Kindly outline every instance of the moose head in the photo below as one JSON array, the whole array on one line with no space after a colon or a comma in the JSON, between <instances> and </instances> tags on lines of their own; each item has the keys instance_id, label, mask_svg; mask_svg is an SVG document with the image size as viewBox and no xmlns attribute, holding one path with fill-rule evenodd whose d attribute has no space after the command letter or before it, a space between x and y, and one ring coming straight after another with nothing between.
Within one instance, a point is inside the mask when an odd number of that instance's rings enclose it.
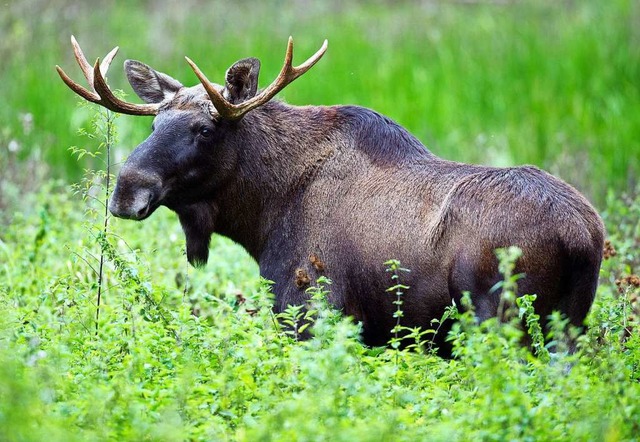
<instances>
[{"instance_id":1,"label":"moose head","mask_svg":"<svg viewBox=\"0 0 640 442\"><path fill-rule=\"evenodd\" d=\"M135 104L124 101L114 95L105 81L106 73L119 48L114 48L101 62L97 60L92 68L76 40L72 35L71 40L76 59L91 89L85 88L74 81L57 65L57 71L64 82L81 97L115 112L131 115L155 116L152 134L134 150L121 169L109 206L110 212L117 217L142 221L152 214L159 206L164 205L178 213L187 237L187 253L189 261L194 264L202 264L207 261L209 237L214 228L213 213L197 210L202 203L215 212L220 209L210 200L216 192L237 173L239 150L252 142L241 120L251 111L267 103L280 91L311 68L324 54L329 43L325 40L319 51L298 67L293 66L293 39L289 37L283 66L277 78L265 89L258 93L259 59L245 58L234 63L226 72L224 86L210 82L193 61L185 57L200 81L198 86L185 87L177 80L139 61L126 60L124 66L127 77L134 91L147 104ZM254 121L254 129L262 124Z\"/></svg>"}]
</instances>

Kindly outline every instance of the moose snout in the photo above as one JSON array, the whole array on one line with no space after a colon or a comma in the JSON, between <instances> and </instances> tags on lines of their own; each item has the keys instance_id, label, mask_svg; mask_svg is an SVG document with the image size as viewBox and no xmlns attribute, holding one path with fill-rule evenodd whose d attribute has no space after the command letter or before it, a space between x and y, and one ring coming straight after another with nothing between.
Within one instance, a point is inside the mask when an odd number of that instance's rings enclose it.
<instances>
[{"instance_id":1,"label":"moose snout","mask_svg":"<svg viewBox=\"0 0 640 442\"><path fill-rule=\"evenodd\" d=\"M141 220L147 218L158 207L160 198L161 188L160 180L153 176L134 172L132 173L123 173L124 169L118 178L115 189L111 197L109 204L109 210L114 216L126 219Z\"/></svg>"},{"instance_id":2,"label":"moose snout","mask_svg":"<svg viewBox=\"0 0 640 442\"><path fill-rule=\"evenodd\" d=\"M150 215L152 208L153 194L147 189L142 189L134 194L132 197L124 199L115 194L112 197L109 204L109 211L116 217L127 219L141 220Z\"/></svg>"}]
</instances>

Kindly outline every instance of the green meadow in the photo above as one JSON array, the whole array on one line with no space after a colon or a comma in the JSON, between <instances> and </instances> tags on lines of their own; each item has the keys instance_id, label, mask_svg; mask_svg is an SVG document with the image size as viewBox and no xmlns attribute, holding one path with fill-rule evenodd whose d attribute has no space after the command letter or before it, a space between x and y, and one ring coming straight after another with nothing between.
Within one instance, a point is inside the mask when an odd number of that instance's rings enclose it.
<instances>
[{"instance_id":1,"label":"green meadow","mask_svg":"<svg viewBox=\"0 0 640 442\"><path fill-rule=\"evenodd\" d=\"M58 64L78 80L82 78L73 58L68 38L74 34L92 61L119 45L121 49L109 75L112 86L132 95L120 66L126 58L139 59L189 85L198 82L182 57L194 59L213 81L222 82L226 68L238 59L252 55L262 60L261 85L267 85L280 69L289 34L296 40L296 60L304 60L328 38L330 51L314 70L279 96L292 104L357 104L378 110L406 127L437 154L450 159L500 165L535 164L557 173L600 201L608 188L623 190L637 181L640 146L640 14L636 2L626 0L467 2L444 1L402 2L239 2L232 6L223 1L87 2L25 0L4 6L1 23L0 55L1 137L3 144L17 140L21 159L34 153L56 177L78 179L85 166L68 154L67 147L84 142L75 134L88 117L74 105L78 100L59 79L53 67ZM122 157L146 137L150 124L149 118L121 118L120 149ZM33 115L32 127L25 131L24 114Z\"/></svg>"},{"instance_id":2,"label":"green meadow","mask_svg":"<svg viewBox=\"0 0 640 442\"><path fill-rule=\"evenodd\" d=\"M246 1L127 1L15 0L0 5L0 441L131 441L224 440L413 441L492 440L632 441L640 439L640 199L637 195L640 159L640 5L633 0L533 1ZM410 349L363 347L358 338L358 326L325 303L330 281L316 281L308 292L317 315L310 340L302 342L280 325L301 320L294 309L275 317L268 282L259 278L257 266L238 245L214 235L209 263L201 270L186 264L184 238L176 216L163 208L142 224L110 217L105 231L105 144L110 144L113 171L150 132L151 117L115 116L93 106L79 105L79 99L58 79L56 64L78 81L84 80L71 52L70 35L75 36L91 62L119 45L120 52L109 72L109 84L137 103L121 67L124 59L138 59L190 86L198 81L183 58L191 57L212 81L222 82L227 68L237 59L253 56L262 60L261 86L267 86L280 70L288 36L295 37L295 64L303 61L328 38L329 51L311 71L277 96L295 105L355 104L375 109L405 126L438 155L452 160L504 166L534 163L571 183L592 200L605 221L609 240L596 299L576 353L568 354L561 343L573 332L560 316L552 317L546 348L536 318L526 298L512 314L528 323L524 331L515 322L476 324L472 312L450 312L460 320L450 336L457 358L445 360L433 355L428 332ZM519 345L525 332L533 343L530 348ZM505 287L518 282L507 273Z\"/></svg>"}]
</instances>

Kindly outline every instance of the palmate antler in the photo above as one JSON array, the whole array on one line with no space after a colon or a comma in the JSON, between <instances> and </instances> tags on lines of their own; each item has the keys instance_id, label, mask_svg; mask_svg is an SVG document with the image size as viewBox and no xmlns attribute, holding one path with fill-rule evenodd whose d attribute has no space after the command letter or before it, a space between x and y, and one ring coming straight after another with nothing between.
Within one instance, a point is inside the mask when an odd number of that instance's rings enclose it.
<instances>
[{"instance_id":1,"label":"palmate antler","mask_svg":"<svg viewBox=\"0 0 640 442\"><path fill-rule=\"evenodd\" d=\"M75 57L91 89L89 90L75 82L58 66L56 66L57 71L61 78L67 85L71 89L80 96L89 101L100 105L115 112L132 115L157 115L159 108L159 104L137 104L126 102L116 97L109 88L104 77L109 67L119 48L117 46L105 56L101 64L99 58L92 68L88 62L74 36L71 36L71 41L74 51Z\"/></svg>"},{"instance_id":2,"label":"palmate antler","mask_svg":"<svg viewBox=\"0 0 640 442\"><path fill-rule=\"evenodd\" d=\"M222 118L230 120L237 120L243 117L246 113L267 102L272 99L275 95L289 84L309 70L324 54L328 45L327 39L318 51L304 63L296 67L292 67L293 51L293 38L289 37L288 44L285 56L284 64L279 74L273 83L256 96L248 100L238 104L230 103L215 87L200 70L194 62L187 57L185 57L187 61L204 87L210 98L214 106Z\"/></svg>"}]
</instances>

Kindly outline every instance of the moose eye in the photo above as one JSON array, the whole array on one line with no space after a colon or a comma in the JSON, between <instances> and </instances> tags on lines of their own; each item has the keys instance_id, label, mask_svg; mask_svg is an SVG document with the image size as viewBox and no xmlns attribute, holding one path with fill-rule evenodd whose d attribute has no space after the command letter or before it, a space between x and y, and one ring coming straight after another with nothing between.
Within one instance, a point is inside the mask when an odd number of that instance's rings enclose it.
<instances>
[{"instance_id":1,"label":"moose eye","mask_svg":"<svg viewBox=\"0 0 640 442\"><path fill-rule=\"evenodd\" d=\"M213 133L213 132L210 128L206 127L201 127L199 130L199 135L205 138L206 138L210 137Z\"/></svg>"}]
</instances>

